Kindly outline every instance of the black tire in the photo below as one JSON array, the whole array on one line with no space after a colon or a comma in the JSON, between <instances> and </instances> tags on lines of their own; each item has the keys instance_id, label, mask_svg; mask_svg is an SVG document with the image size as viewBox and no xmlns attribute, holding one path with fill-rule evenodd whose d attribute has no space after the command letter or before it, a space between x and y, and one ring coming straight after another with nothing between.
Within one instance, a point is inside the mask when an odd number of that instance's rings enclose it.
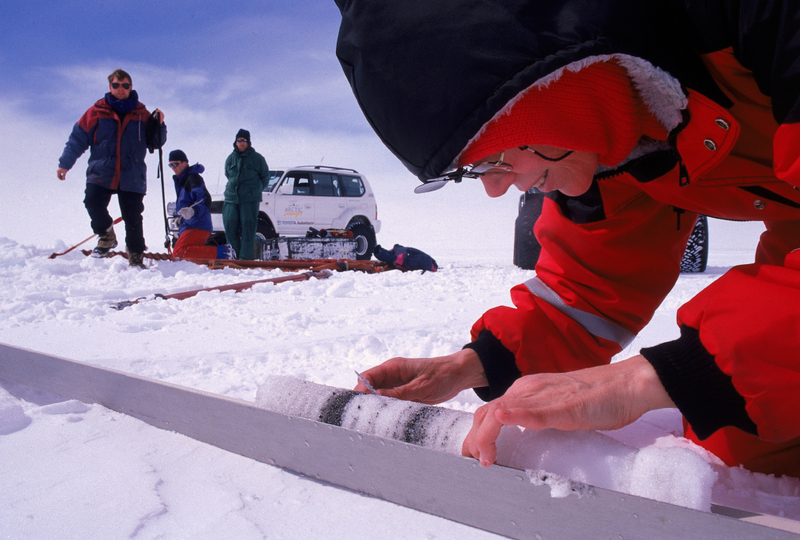
<instances>
[{"instance_id":1,"label":"black tire","mask_svg":"<svg viewBox=\"0 0 800 540\"><path fill-rule=\"evenodd\" d=\"M356 250L356 260L367 260L371 259L373 253L376 245L376 237L373 229L370 225L358 222L347 225L347 229L353 232L353 237L356 241L357 245Z\"/></svg>"},{"instance_id":2,"label":"black tire","mask_svg":"<svg viewBox=\"0 0 800 540\"><path fill-rule=\"evenodd\" d=\"M708 221L706 216L698 216L698 218L692 233L689 238L681 263L681 272L686 273L701 273L705 271L707 267L707 263L709 246Z\"/></svg>"},{"instance_id":3,"label":"black tire","mask_svg":"<svg viewBox=\"0 0 800 540\"><path fill-rule=\"evenodd\" d=\"M524 269L534 269L541 251L541 246L533 234L533 226L541 214L545 195L540 192L526 192L520 197L519 212L515 222L515 230L513 264Z\"/></svg>"},{"instance_id":4,"label":"black tire","mask_svg":"<svg viewBox=\"0 0 800 540\"><path fill-rule=\"evenodd\" d=\"M254 256L255 260L265 260L265 247L268 241L276 237L275 229L269 220L259 216L257 227L255 242Z\"/></svg>"},{"instance_id":5,"label":"black tire","mask_svg":"<svg viewBox=\"0 0 800 540\"><path fill-rule=\"evenodd\" d=\"M524 269L534 269L541 251L541 246L536 239L533 233L533 226L541 214L545 195L539 192L527 192L520 197L519 212L515 222L514 254L513 263L517 266ZM709 247L708 221L706 216L699 216L687 244L681 263L681 272L688 273L701 273L706 271Z\"/></svg>"}]
</instances>

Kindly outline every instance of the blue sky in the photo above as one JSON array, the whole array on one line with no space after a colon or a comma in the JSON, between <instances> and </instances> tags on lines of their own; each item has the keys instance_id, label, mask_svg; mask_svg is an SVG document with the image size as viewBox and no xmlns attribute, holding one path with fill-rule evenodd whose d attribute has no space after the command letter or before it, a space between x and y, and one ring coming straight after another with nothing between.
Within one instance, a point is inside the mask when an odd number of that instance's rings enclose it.
<instances>
[{"instance_id":1,"label":"blue sky","mask_svg":"<svg viewBox=\"0 0 800 540\"><path fill-rule=\"evenodd\" d=\"M511 243L517 194L504 201L488 200L477 182L418 197L411 192L418 182L383 145L363 117L334 53L341 15L333 0L273 0L230 2L215 0L140 0L131 2L30 0L4 3L0 25L0 195L4 200L4 212L0 212L0 237L47 246L62 239L68 246L92 233L82 204L87 152L61 182L56 177L57 162L74 123L91 104L108 92L107 75L119 67L129 72L142 102L150 109L157 107L165 112L169 135L164 151L180 148L207 168L204 177L211 192L221 192L225 183L223 166L238 128L250 129L254 148L264 155L271 167L316 164L355 168L367 176L375 192L384 229L378 240L389 245L399 243L425 249L425 237L432 231L465 233L482 223L497 223L497 211L504 214L503 240ZM160 179L156 177L157 155L148 155L148 193L145 199L145 236L154 251L163 233ZM420 222L420 238L403 238L392 233L393 227L405 227L408 222ZM173 198L168 174L166 199ZM112 202L112 216L119 214Z\"/></svg>"},{"instance_id":2,"label":"blue sky","mask_svg":"<svg viewBox=\"0 0 800 540\"><path fill-rule=\"evenodd\" d=\"M142 99L148 105L165 94L175 95L199 108L222 107L242 111L243 118L264 117L264 122L301 126L310 122L325 129L366 130L366 123L354 113L358 109L352 97L341 92L347 85L335 58L335 45L340 13L332 0L306 0L246 2L196 1L161 1L115 2L91 0L79 3L35 0L4 6L0 29L0 94L22 101L31 114L66 115L74 122L88 103L69 100L71 86L78 85L102 96L105 80L76 80L95 68L106 74L118 66L131 72Z\"/></svg>"}]
</instances>

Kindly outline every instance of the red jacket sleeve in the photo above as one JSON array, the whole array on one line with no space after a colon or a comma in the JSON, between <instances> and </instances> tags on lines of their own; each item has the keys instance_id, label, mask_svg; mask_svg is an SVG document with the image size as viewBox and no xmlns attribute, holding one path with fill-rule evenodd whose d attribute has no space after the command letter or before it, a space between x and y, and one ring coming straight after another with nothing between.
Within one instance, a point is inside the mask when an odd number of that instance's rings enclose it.
<instances>
[{"instance_id":1,"label":"red jacket sleeve","mask_svg":"<svg viewBox=\"0 0 800 540\"><path fill-rule=\"evenodd\" d=\"M776 177L796 187L800 187L800 124L794 124L786 124L780 125L775 134L773 140L773 164Z\"/></svg>"},{"instance_id":2,"label":"red jacket sleeve","mask_svg":"<svg viewBox=\"0 0 800 540\"><path fill-rule=\"evenodd\" d=\"M787 255L784 266L753 264L734 268L701 292L678 311L679 323L697 333L699 343L742 399L742 405L761 439L772 442L781 442L800 436L800 423L797 419L797 412L800 408L800 363L797 352L800 345L800 249ZM705 411L693 409L704 404L697 402L686 405L676 402L699 437L707 436L725 425L732 425L751 432L740 422L724 422L702 425L703 420L719 401L709 389L704 388ZM671 396L679 386L689 387L704 362L700 361L687 369L678 365L678 370L683 372L681 377L668 376L661 379ZM678 342L661 346L662 351L682 347L686 350L682 355L673 355L679 364L687 365L694 360L694 353L700 347L686 347L686 329Z\"/></svg>"},{"instance_id":3,"label":"red jacket sleeve","mask_svg":"<svg viewBox=\"0 0 800 540\"><path fill-rule=\"evenodd\" d=\"M658 306L677 280L683 251L694 222L694 214L686 214L680 219L672 207L653 200L638 187L613 179L598 182L604 213L601 219L579 225L565 215L565 209L548 198L534 231L542 247L535 278L514 288L511 293L514 307L499 307L489 310L472 328L473 349L478 352L490 378L490 390L480 397L493 398L503 394L508 387L492 380L491 373L497 370L495 362L510 364L504 370L516 369L522 374L569 371L607 363L645 326Z\"/></svg>"}]
</instances>

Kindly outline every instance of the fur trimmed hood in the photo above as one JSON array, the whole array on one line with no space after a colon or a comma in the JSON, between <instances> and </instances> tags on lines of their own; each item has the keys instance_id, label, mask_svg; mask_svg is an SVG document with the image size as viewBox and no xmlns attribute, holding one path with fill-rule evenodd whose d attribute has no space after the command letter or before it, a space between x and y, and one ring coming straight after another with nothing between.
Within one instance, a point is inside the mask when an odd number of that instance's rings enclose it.
<instances>
[{"instance_id":1,"label":"fur trimmed hood","mask_svg":"<svg viewBox=\"0 0 800 540\"><path fill-rule=\"evenodd\" d=\"M768 89L778 66L788 75L799 70L797 50L781 56L775 52L776 43L800 43L800 37L779 26L789 0L778 0L768 5L764 0L717 0L713 6L706 2L663 0L556 0L548 3L535 0L399 0L392 2L375 2L371 0L336 0L343 16L336 53L365 116L379 137L410 171L424 181L437 176L450 167L479 131L531 86L549 84L566 70L613 58L627 70L646 104L668 130L682 121L680 112L686 105L686 88L691 88L725 107L731 104L709 74L698 53L733 46L743 66L754 71L762 91ZM778 110L800 114L800 108L793 101L800 92L790 87ZM756 43L755 37L774 34L775 39L754 51L741 45ZM761 13L758 21L740 21L740 13ZM743 27L751 36L738 35ZM780 58L790 59L779 65Z\"/></svg>"}]
</instances>

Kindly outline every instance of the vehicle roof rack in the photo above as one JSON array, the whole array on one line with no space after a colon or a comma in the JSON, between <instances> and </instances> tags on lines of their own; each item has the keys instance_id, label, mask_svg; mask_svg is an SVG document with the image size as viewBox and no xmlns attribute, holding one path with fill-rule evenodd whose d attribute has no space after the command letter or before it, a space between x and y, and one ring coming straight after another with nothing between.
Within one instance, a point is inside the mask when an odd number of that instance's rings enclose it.
<instances>
[{"instance_id":1,"label":"vehicle roof rack","mask_svg":"<svg viewBox=\"0 0 800 540\"><path fill-rule=\"evenodd\" d=\"M296 168L311 168L319 170L323 169L336 170L346 171L350 171L354 173L359 174L355 169L349 168L334 167L330 166L320 165L304 165Z\"/></svg>"}]
</instances>

